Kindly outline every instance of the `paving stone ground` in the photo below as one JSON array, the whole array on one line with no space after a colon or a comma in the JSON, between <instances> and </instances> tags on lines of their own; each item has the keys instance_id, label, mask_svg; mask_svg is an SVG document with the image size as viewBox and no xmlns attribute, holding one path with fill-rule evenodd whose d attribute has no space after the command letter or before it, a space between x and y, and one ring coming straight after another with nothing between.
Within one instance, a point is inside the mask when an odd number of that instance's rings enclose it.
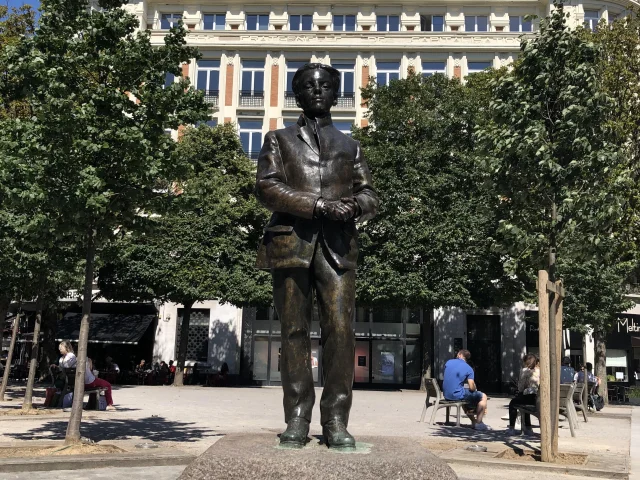
<instances>
[{"instance_id":1,"label":"paving stone ground","mask_svg":"<svg viewBox=\"0 0 640 480\"><path fill-rule=\"evenodd\" d=\"M199 454L227 433L280 433L284 427L282 408L282 390L278 387L254 388L156 387L144 386L116 387L114 397L118 412L98 412L95 417L83 422L82 434L96 441L123 442L161 442L165 446ZM537 439L507 437L505 433L507 422L501 419L507 412L508 398L490 398L486 422L495 429L490 432L477 432L469 428L469 421L463 418L463 427L437 425L433 427L419 421L425 395L416 391L360 391L354 391L354 401L349 428L354 435L376 435L418 437L428 442L488 442L516 446L537 447ZM581 422L576 438L572 438L565 422L559 432L561 451L588 453L609 454L613 462L630 454L632 407L607 407L600 416L593 416L588 423ZM66 417L45 420L35 419L6 420L0 417L0 443L25 441L35 439L53 440L65 438ZM468 472L465 466L454 466L460 476L480 480L484 478L515 478L493 472L494 476L483 477L481 469ZM320 434L319 407L315 405L311 434ZM15 401L0 403L0 409L17 405L22 392L18 389L11 391ZM437 423L444 423L444 409L437 416ZM640 430L640 418L634 422L634 431ZM178 476L175 471L162 467L170 475ZM42 401L43 391L38 391L37 401ZM153 476L154 480L164 480L165 477ZM317 390L316 397L320 399L321 389ZM635 418L639 417L636 406ZM86 476L82 478L102 478ZM132 476L128 478L147 478Z\"/></svg>"}]
</instances>

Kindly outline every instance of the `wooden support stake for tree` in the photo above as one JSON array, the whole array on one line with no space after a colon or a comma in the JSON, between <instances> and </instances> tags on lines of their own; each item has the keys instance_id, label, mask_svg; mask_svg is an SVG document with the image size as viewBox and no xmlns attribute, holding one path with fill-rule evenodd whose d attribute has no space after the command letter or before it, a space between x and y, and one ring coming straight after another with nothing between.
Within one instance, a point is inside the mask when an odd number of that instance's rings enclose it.
<instances>
[{"instance_id":1,"label":"wooden support stake for tree","mask_svg":"<svg viewBox=\"0 0 640 480\"><path fill-rule=\"evenodd\" d=\"M0 388L0 401L5 401L5 394L8 382L8 379L11 367L14 349L15 347L16 339L19 327L20 318L21 314L19 312L16 316L12 329L12 333L9 350L6 361L5 368L3 375L2 384Z\"/></svg>"},{"instance_id":2,"label":"wooden support stake for tree","mask_svg":"<svg viewBox=\"0 0 640 480\"><path fill-rule=\"evenodd\" d=\"M549 341L550 337L549 326L549 298L547 288L548 276L548 272L544 270L540 270L538 274L538 298L539 320L540 379L540 386L539 390L540 400L540 413L541 447L541 456L543 462L555 462L551 445L550 398L550 356Z\"/></svg>"},{"instance_id":3,"label":"wooden support stake for tree","mask_svg":"<svg viewBox=\"0 0 640 480\"><path fill-rule=\"evenodd\" d=\"M557 455L557 450L553 448L557 443L558 428L559 392L559 383L560 385L559 373L556 368L559 363L559 352L557 349L557 337L556 318L557 306L559 298L558 293L549 293L551 299L549 313L549 368L550 396L550 419L551 437L550 441L552 454L555 459ZM555 287L549 290L555 290Z\"/></svg>"},{"instance_id":4,"label":"wooden support stake for tree","mask_svg":"<svg viewBox=\"0 0 640 480\"><path fill-rule=\"evenodd\" d=\"M552 451L555 458L558 456L558 436L559 414L559 404L561 361L563 356L562 349L562 322L564 294L562 286L562 281L556 281L556 292L554 300L555 306L555 335L556 343L555 347L557 354L557 361L550 366L555 370L556 384L555 401L557 408L551 410L552 416Z\"/></svg>"}]
</instances>

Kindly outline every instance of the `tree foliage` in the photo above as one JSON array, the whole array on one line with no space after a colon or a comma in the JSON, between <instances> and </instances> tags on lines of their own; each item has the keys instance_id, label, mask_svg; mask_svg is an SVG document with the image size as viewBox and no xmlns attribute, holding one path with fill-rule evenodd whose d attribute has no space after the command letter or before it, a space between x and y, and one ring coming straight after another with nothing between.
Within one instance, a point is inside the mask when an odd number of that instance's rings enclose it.
<instances>
[{"instance_id":1,"label":"tree foliage","mask_svg":"<svg viewBox=\"0 0 640 480\"><path fill-rule=\"evenodd\" d=\"M83 320L81 324L74 403L67 433L67 442L79 442L84 374L95 257L112 238L115 230L134 230L144 223L143 210L154 207L166 194L156 187L160 179L174 177L176 166L173 161L174 142L164 133L165 129L206 118L206 109L202 95L191 90L186 79L164 88L166 71L180 77L182 63L198 57L197 51L186 46L186 30L180 26L172 29L165 38L165 45L158 48L151 45L149 32L139 32L137 18L121 9L122 1L99 1L100 8L88 8L88 0L43 0L39 27L34 34L3 50L0 63L5 73L0 79L0 92L3 109L12 101L27 102L30 113L26 118L5 118L0 126L0 182L3 186L3 203L10 206L15 222L20 225L25 235L45 252L48 244L76 246L84 258Z\"/></svg>"},{"instance_id":2,"label":"tree foliage","mask_svg":"<svg viewBox=\"0 0 640 480\"><path fill-rule=\"evenodd\" d=\"M488 104L486 79L493 74L482 74L467 85L441 75L424 78L414 75L386 86L369 85L362 94L369 107L369 120L373 126L357 131L356 136L362 143L381 201L378 216L360 228L362 254L358 274L358 297L365 304L383 303L404 306L455 306L466 307L503 303L515 288L502 273L500 259L491 252L490 238L497 225L492 210L493 200L483 186L485 175L475 151L476 144L473 134L478 118L486 113Z\"/></svg>"},{"instance_id":3,"label":"tree foliage","mask_svg":"<svg viewBox=\"0 0 640 480\"><path fill-rule=\"evenodd\" d=\"M253 192L255 181L255 166L244 154L234 126L229 123L212 128L204 125L186 128L175 152L176 162L183 162L191 168L191 173L185 181L171 185L175 194L168 210L161 215L153 217L153 228L146 232L125 236L110 250L109 261L100 271L99 278L102 295L112 299L125 300L155 299L182 304L189 309L194 302L215 299L239 306L269 304L271 292L269 274L255 269L255 257L263 226L267 220L267 212L259 206ZM180 373L185 360L187 335L182 334L177 369ZM183 316L184 331L188 333L188 316ZM177 375L175 384L180 384L181 378Z\"/></svg>"}]
</instances>

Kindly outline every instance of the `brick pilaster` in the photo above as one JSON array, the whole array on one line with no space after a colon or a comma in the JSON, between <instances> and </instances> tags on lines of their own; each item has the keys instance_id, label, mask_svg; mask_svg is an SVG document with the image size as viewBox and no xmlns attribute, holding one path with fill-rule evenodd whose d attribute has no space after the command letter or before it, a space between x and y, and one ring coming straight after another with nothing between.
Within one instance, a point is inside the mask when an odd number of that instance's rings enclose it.
<instances>
[{"instance_id":1,"label":"brick pilaster","mask_svg":"<svg viewBox=\"0 0 640 480\"><path fill-rule=\"evenodd\" d=\"M369 123L367 119L361 119L361 128L364 128L369 126Z\"/></svg>"},{"instance_id":2,"label":"brick pilaster","mask_svg":"<svg viewBox=\"0 0 640 480\"><path fill-rule=\"evenodd\" d=\"M231 123L232 121L231 117L225 117L224 119L224 123Z\"/></svg>"},{"instance_id":3,"label":"brick pilaster","mask_svg":"<svg viewBox=\"0 0 640 480\"><path fill-rule=\"evenodd\" d=\"M454 66L454 77L460 79L462 79L461 68L461 66Z\"/></svg>"},{"instance_id":4,"label":"brick pilaster","mask_svg":"<svg viewBox=\"0 0 640 480\"><path fill-rule=\"evenodd\" d=\"M269 121L269 130L272 131L277 129L278 127L278 119L276 118L271 118Z\"/></svg>"},{"instance_id":5,"label":"brick pilaster","mask_svg":"<svg viewBox=\"0 0 640 480\"><path fill-rule=\"evenodd\" d=\"M279 65L272 65L271 72L271 82L270 103L271 107L277 107L278 105L279 76Z\"/></svg>"},{"instance_id":6,"label":"brick pilaster","mask_svg":"<svg viewBox=\"0 0 640 480\"><path fill-rule=\"evenodd\" d=\"M233 106L233 91L234 69L234 64L227 64L226 69L226 78L225 101L225 106Z\"/></svg>"},{"instance_id":7,"label":"brick pilaster","mask_svg":"<svg viewBox=\"0 0 640 480\"><path fill-rule=\"evenodd\" d=\"M367 65L362 67L361 86L363 88L364 88L368 85L370 73L370 67ZM368 105L364 101L361 105L362 107L366 107Z\"/></svg>"},{"instance_id":8,"label":"brick pilaster","mask_svg":"<svg viewBox=\"0 0 640 480\"><path fill-rule=\"evenodd\" d=\"M189 64L185 63L186 64L182 64L182 75L185 79L186 78L189 76Z\"/></svg>"}]
</instances>

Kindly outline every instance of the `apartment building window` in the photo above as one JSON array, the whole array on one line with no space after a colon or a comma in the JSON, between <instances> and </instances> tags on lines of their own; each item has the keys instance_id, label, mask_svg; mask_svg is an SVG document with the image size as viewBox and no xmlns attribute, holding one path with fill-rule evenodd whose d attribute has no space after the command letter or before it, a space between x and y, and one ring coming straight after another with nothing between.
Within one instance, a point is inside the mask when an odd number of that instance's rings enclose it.
<instances>
[{"instance_id":1,"label":"apartment building window","mask_svg":"<svg viewBox=\"0 0 640 480\"><path fill-rule=\"evenodd\" d=\"M511 32L532 32L533 28L532 21L524 16L509 16L509 28Z\"/></svg>"},{"instance_id":2,"label":"apartment building window","mask_svg":"<svg viewBox=\"0 0 640 480\"><path fill-rule=\"evenodd\" d=\"M600 12L597 10L585 10L584 15L584 23L585 27L590 29L596 32L598 23L600 19Z\"/></svg>"},{"instance_id":3,"label":"apartment building window","mask_svg":"<svg viewBox=\"0 0 640 480\"><path fill-rule=\"evenodd\" d=\"M356 31L356 15L333 15L333 31Z\"/></svg>"},{"instance_id":4,"label":"apartment building window","mask_svg":"<svg viewBox=\"0 0 640 480\"><path fill-rule=\"evenodd\" d=\"M264 79L265 61L245 60L242 64L240 102L240 106L255 106L262 107L264 103Z\"/></svg>"},{"instance_id":5,"label":"apartment building window","mask_svg":"<svg viewBox=\"0 0 640 480\"><path fill-rule=\"evenodd\" d=\"M261 148L262 140L262 127L263 125L261 120L241 120L238 121L240 138L245 154L250 158L256 161Z\"/></svg>"},{"instance_id":6,"label":"apartment building window","mask_svg":"<svg viewBox=\"0 0 640 480\"><path fill-rule=\"evenodd\" d=\"M444 32L444 16L440 15L420 15L421 27L421 31Z\"/></svg>"},{"instance_id":7,"label":"apartment building window","mask_svg":"<svg viewBox=\"0 0 640 480\"><path fill-rule=\"evenodd\" d=\"M346 135L351 136L352 136L352 132L351 129L353 125L353 121L333 121L333 124L335 128Z\"/></svg>"},{"instance_id":8,"label":"apartment building window","mask_svg":"<svg viewBox=\"0 0 640 480\"><path fill-rule=\"evenodd\" d=\"M349 108L347 109L355 108L355 63L334 63L332 66L340 72L341 80L337 108Z\"/></svg>"},{"instance_id":9,"label":"apartment building window","mask_svg":"<svg viewBox=\"0 0 640 480\"><path fill-rule=\"evenodd\" d=\"M168 87L175 82L175 75L169 72L168 71L165 75L164 88L166 88Z\"/></svg>"},{"instance_id":10,"label":"apartment building window","mask_svg":"<svg viewBox=\"0 0 640 480\"><path fill-rule=\"evenodd\" d=\"M377 31L399 31L400 29L399 16L395 15L377 15Z\"/></svg>"},{"instance_id":11,"label":"apartment building window","mask_svg":"<svg viewBox=\"0 0 640 480\"><path fill-rule=\"evenodd\" d=\"M293 78L297 70L301 67L305 65L309 61L299 60L294 60L286 62L286 76L285 99L285 108L294 108L297 106L295 96L292 85Z\"/></svg>"},{"instance_id":12,"label":"apartment building window","mask_svg":"<svg viewBox=\"0 0 640 480\"><path fill-rule=\"evenodd\" d=\"M291 15L289 18L289 26L290 30L295 31L308 31L312 30L313 19L313 15Z\"/></svg>"},{"instance_id":13,"label":"apartment building window","mask_svg":"<svg viewBox=\"0 0 640 480\"><path fill-rule=\"evenodd\" d=\"M467 66L468 72L469 74L474 73L481 72L493 66L491 61L471 61L473 62L468 62Z\"/></svg>"},{"instance_id":14,"label":"apartment building window","mask_svg":"<svg viewBox=\"0 0 640 480\"><path fill-rule=\"evenodd\" d=\"M247 30L268 30L269 24L269 14L251 14L247 15L246 26Z\"/></svg>"},{"instance_id":15,"label":"apartment building window","mask_svg":"<svg viewBox=\"0 0 640 480\"><path fill-rule=\"evenodd\" d=\"M226 20L226 14L203 14L203 30L225 30Z\"/></svg>"},{"instance_id":16,"label":"apartment building window","mask_svg":"<svg viewBox=\"0 0 640 480\"><path fill-rule=\"evenodd\" d=\"M197 63L197 89L204 92L206 102L213 106L218 106L219 98L220 60L199 60Z\"/></svg>"},{"instance_id":17,"label":"apartment building window","mask_svg":"<svg viewBox=\"0 0 640 480\"><path fill-rule=\"evenodd\" d=\"M391 80L398 80L400 77L400 62L378 62L376 66L377 70L376 81L378 86L388 85Z\"/></svg>"},{"instance_id":18,"label":"apartment building window","mask_svg":"<svg viewBox=\"0 0 640 480\"><path fill-rule=\"evenodd\" d=\"M182 14L161 14L161 29L165 29L167 30L176 26L177 26L182 19Z\"/></svg>"},{"instance_id":19,"label":"apartment building window","mask_svg":"<svg viewBox=\"0 0 640 480\"><path fill-rule=\"evenodd\" d=\"M446 63L443 61L439 61L435 62L431 61L422 61L422 73L423 77L433 76L436 73L446 74Z\"/></svg>"},{"instance_id":20,"label":"apartment building window","mask_svg":"<svg viewBox=\"0 0 640 480\"><path fill-rule=\"evenodd\" d=\"M465 16L465 31L470 32L488 32L488 16Z\"/></svg>"}]
</instances>

